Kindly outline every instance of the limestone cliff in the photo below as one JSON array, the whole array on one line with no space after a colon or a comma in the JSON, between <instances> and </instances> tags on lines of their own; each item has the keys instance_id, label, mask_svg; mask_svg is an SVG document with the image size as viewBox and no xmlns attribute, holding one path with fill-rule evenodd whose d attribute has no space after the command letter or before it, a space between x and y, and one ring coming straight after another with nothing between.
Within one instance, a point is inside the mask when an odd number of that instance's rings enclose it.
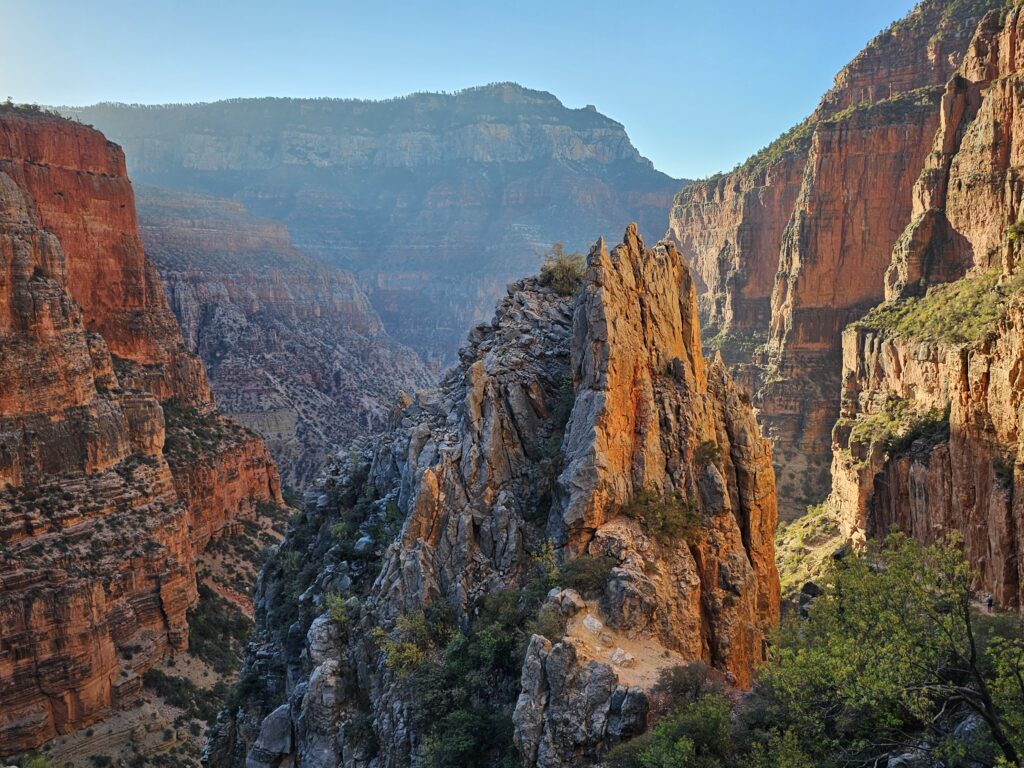
<instances>
[{"instance_id":1,"label":"limestone cliff","mask_svg":"<svg viewBox=\"0 0 1024 768\"><path fill-rule=\"evenodd\" d=\"M240 203L196 193L181 193L142 185L137 191L141 235L147 254L160 271L188 348L203 359L219 409L264 436L286 486L300 490L313 480L333 453L357 437L383 431L392 401L399 390L411 391L430 382L429 374L414 351L393 341L351 274L319 262L294 248L283 225L250 215Z\"/></svg>"},{"instance_id":2,"label":"limestone cliff","mask_svg":"<svg viewBox=\"0 0 1024 768\"><path fill-rule=\"evenodd\" d=\"M258 638L243 675L246 702L223 718L208 753L209 765L402 766L419 756L471 746L478 765L514 758L529 766L593 765L611 745L645 729L648 690L661 668L688 660L705 659L745 686L779 608L772 538L776 515L770 448L721 363L702 358L694 289L687 269L671 243L647 248L631 225L622 244L609 251L601 241L591 251L579 294L564 297L532 277L511 286L491 323L474 327L456 365L435 390L423 390L396 408L389 433L330 468L261 578L256 594ZM592 579L574 581L585 565Z\"/></svg>"},{"instance_id":3,"label":"limestone cliff","mask_svg":"<svg viewBox=\"0 0 1024 768\"><path fill-rule=\"evenodd\" d=\"M886 282L890 299L843 334L842 416L834 431L833 490L830 503L848 533L877 535L901 529L926 542L955 531L962 536L977 572L977 587L1006 606L1021 606L1021 372L1023 361L1019 225L1022 201L1020 174L1024 132L1020 119L1024 20L1020 7L989 13L980 24L963 63L946 88L933 151L915 187L914 215L894 251Z\"/></svg>"},{"instance_id":4,"label":"limestone cliff","mask_svg":"<svg viewBox=\"0 0 1024 768\"><path fill-rule=\"evenodd\" d=\"M169 650L187 645L186 610L196 602L195 562L208 540L224 534L239 517L253 517L259 503L281 504L277 473L260 439L215 413L202 364L186 351L154 267L144 258L122 152L96 131L47 114L8 106L0 110L0 756L35 747L57 734L87 725L132 701L141 686L140 675Z\"/></svg>"},{"instance_id":5,"label":"limestone cliff","mask_svg":"<svg viewBox=\"0 0 1024 768\"><path fill-rule=\"evenodd\" d=\"M840 330L883 298L890 255L912 212L912 187L926 162L938 122L942 87L962 60L979 19L997 0L924 0L904 19L883 32L836 77L835 85L807 120L728 174L692 184L677 195L670 218L670 232L698 277L701 309L709 342L718 347L753 394L767 432L773 437L780 484L780 509L785 517L797 516L827 493L831 426L839 406Z\"/></svg>"},{"instance_id":6,"label":"limestone cliff","mask_svg":"<svg viewBox=\"0 0 1024 768\"><path fill-rule=\"evenodd\" d=\"M332 99L240 99L210 104L159 106L100 105L71 111L125 146L133 178L166 188L204 192L241 201L255 214L286 224L296 246L304 252L355 273L390 334L438 367L450 364L469 326L488 318L507 282L537 271L536 254L557 241L582 250L601 232L620 230L635 220L647 231L662 231L665 215L679 182L659 173L633 147L622 125L589 108L569 109L551 94L504 82L451 94L422 93L380 102Z\"/></svg>"}]
</instances>

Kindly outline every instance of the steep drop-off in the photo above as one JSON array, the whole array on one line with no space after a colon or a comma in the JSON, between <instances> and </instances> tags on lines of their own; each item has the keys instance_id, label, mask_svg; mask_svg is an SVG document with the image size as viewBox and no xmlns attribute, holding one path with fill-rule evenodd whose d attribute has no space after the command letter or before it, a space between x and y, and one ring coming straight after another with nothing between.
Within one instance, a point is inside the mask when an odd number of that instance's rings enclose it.
<instances>
[{"instance_id":1,"label":"steep drop-off","mask_svg":"<svg viewBox=\"0 0 1024 768\"><path fill-rule=\"evenodd\" d=\"M183 650L188 638L186 612L196 602L195 561L210 540L223 534L239 519L255 517L260 503L282 504L277 473L261 439L215 413L202 364L186 350L154 267L144 258L122 152L95 130L36 111L7 107L0 109L0 754L7 755L92 723L133 700L141 686L141 674L170 650Z\"/></svg>"},{"instance_id":2,"label":"steep drop-off","mask_svg":"<svg viewBox=\"0 0 1024 768\"><path fill-rule=\"evenodd\" d=\"M566 298L532 277L510 287L492 322L472 329L459 361L437 389L421 391L394 411L393 428L377 442L331 467L262 577L256 594L258 642L242 675L246 702L223 718L208 753L210 765L402 766L426 752L452 748L450 738L469 739L481 766L504 754L530 766L591 766L610 746L645 729L649 690L662 667L702 658L745 686L780 607L772 537L776 516L771 450L721 362L706 362L701 353L695 294L687 268L670 243L647 249L631 225L622 244L609 251L601 241L591 251L579 294ZM581 565L597 571L583 595L568 587ZM473 675L459 679L462 657Z\"/></svg>"},{"instance_id":3,"label":"steep drop-off","mask_svg":"<svg viewBox=\"0 0 1024 768\"><path fill-rule=\"evenodd\" d=\"M913 218L894 250L886 282L889 300L843 334L842 416L834 430L833 490L829 505L847 533L880 536L899 529L927 542L956 531L964 540L981 590L1007 606L1021 607L1022 517L1021 426L1024 356L1020 229L1024 189L1020 182L1024 153L1024 127L1020 119L1024 86L1024 20L1020 6L985 16L960 68L946 89L933 150L915 188Z\"/></svg>"},{"instance_id":4,"label":"steep drop-off","mask_svg":"<svg viewBox=\"0 0 1024 768\"><path fill-rule=\"evenodd\" d=\"M666 212L680 183L656 171L633 147L622 125L589 108L568 109L550 94L510 84L497 84L450 94L423 93L380 102L327 99L242 99L208 104L149 107L104 104L68 111L101 129L125 147L133 178L167 188L204 192L241 201L255 214L285 223L298 249L355 273L391 335L439 366L449 364L470 325L486 319L509 281L537 271L536 255L557 240L580 250L606 231L620 231L630 221L638 221L646 231L662 231Z\"/></svg>"},{"instance_id":5,"label":"steep drop-off","mask_svg":"<svg viewBox=\"0 0 1024 768\"><path fill-rule=\"evenodd\" d=\"M146 253L160 271L188 348L203 359L219 409L263 436L288 487L302 489L312 481L332 454L359 436L380 432L387 426L387 415L399 390L412 391L429 383L429 374L414 351L393 341L351 274L323 264L294 248L283 225L250 215L240 203L204 195L175 192L142 185L137 191L140 230Z\"/></svg>"},{"instance_id":6,"label":"steep drop-off","mask_svg":"<svg viewBox=\"0 0 1024 768\"><path fill-rule=\"evenodd\" d=\"M720 349L753 395L767 433L774 438L782 516L792 518L827 494L831 427L839 407L840 336L842 328L884 298L891 251L912 213L912 187L925 164L938 123L942 87L960 64L976 25L986 10L1002 4L994 0L924 0L905 18L886 30L837 75L835 85L808 119L730 173L690 185L676 196L670 218L670 233L699 278L701 310L709 343Z\"/></svg>"}]
</instances>

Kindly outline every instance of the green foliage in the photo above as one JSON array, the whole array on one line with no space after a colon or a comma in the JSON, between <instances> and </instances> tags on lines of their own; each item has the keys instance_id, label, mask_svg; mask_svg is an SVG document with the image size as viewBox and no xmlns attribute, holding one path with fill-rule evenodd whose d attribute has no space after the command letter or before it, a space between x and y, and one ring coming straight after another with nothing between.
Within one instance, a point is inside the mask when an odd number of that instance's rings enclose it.
<instances>
[{"instance_id":1,"label":"green foliage","mask_svg":"<svg viewBox=\"0 0 1024 768\"><path fill-rule=\"evenodd\" d=\"M697 466L703 467L709 464L717 464L721 462L722 456L721 447L713 440L703 441L695 450L694 455L694 461Z\"/></svg>"},{"instance_id":2,"label":"green foliage","mask_svg":"<svg viewBox=\"0 0 1024 768\"><path fill-rule=\"evenodd\" d=\"M385 656L385 664L400 680L426 662L429 648L430 634L424 612L401 615L390 633L379 627L375 628L372 634L379 647Z\"/></svg>"},{"instance_id":3,"label":"green foliage","mask_svg":"<svg viewBox=\"0 0 1024 768\"><path fill-rule=\"evenodd\" d=\"M971 571L956 542L925 547L896 535L885 542L833 562L824 593L809 606L806 618L789 617L774 640L770 660L759 672L758 684L734 712L710 670L697 664L666 670L652 692L652 715L656 724L645 734L615 748L607 755L607 768L649 768L667 766L770 768L847 768L886 765L888 754L906 752L928 743L932 765L1016 766L1024 743L1024 625L1017 615L975 613ZM987 723L970 743L952 738L953 727L974 712Z\"/></svg>"},{"instance_id":4,"label":"green foliage","mask_svg":"<svg viewBox=\"0 0 1024 768\"><path fill-rule=\"evenodd\" d=\"M923 411L915 411L906 400L890 397L879 412L857 419L852 427L849 440L851 448L856 445L869 446L879 442L884 452L892 456L902 453L917 441L923 439L930 445L935 445L949 439L949 405L943 409L933 408Z\"/></svg>"},{"instance_id":5,"label":"green foliage","mask_svg":"<svg viewBox=\"0 0 1024 768\"><path fill-rule=\"evenodd\" d=\"M732 760L734 753L729 700L719 695L706 695L694 701L684 702L659 721L651 731L614 748L606 758L607 768L725 768L734 764Z\"/></svg>"},{"instance_id":6,"label":"green foliage","mask_svg":"<svg viewBox=\"0 0 1024 768\"><path fill-rule=\"evenodd\" d=\"M701 521L699 512L694 502L679 495L661 495L654 491L644 489L636 494L623 510L625 515L641 521L651 535L661 543L667 545L678 542L680 538L691 539L699 530Z\"/></svg>"},{"instance_id":7,"label":"green foliage","mask_svg":"<svg viewBox=\"0 0 1024 768\"><path fill-rule=\"evenodd\" d=\"M899 335L921 340L959 344L969 344L983 339L1005 312L1007 301L1024 287L1024 273L1020 272L1012 278L1000 284L1000 271L995 269L988 272L930 288L924 297L912 297L879 305L853 326L866 328L890 335Z\"/></svg>"},{"instance_id":8,"label":"green foliage","mask_svg":"<svg viewBox=\"0 0 1024 768\"><path fill-rule=\"evenodd\" d=\"M777 728L788 727L801 737L799 749L811 756L817 765L860 763L894 745L906 743L906 734L924 732L940 723L939 714L949 702L962 702L970 709L981 712L990 723L992 736L1007 759L1015 762L1022 731L1010 731L1017 712L1024 712L1024 697L1009 696L1006 705L987 692L993 682L982 666L972 608L971 572L957 545L947 544L926 548L900 537L892 537L886 544L846 558L836 566L825 594L813 603L806 621L791 620L782 626L771 664L764 669L761 680L784 716L773 717ZM1001 655L998 643L993 650L994 667L1009 659L1001 679L1011 680L1013 671L1024 673L1019 657ZM941 732L931 743L943 741Z\"/></svg>"},{"instance_id":9,"label":"green foliage","mask_svg":"<svg viewBox=\"0 0 1024 768\"><path fill-rule=\"evenodd\" d=\"M774 731L768 732L767 737L764 741L754 744L750 757L746 764L747 768L805 768L814 764L801 746L800 739L796 731L792 729L788 729L782 732Z\"/></svg>"},{"instance_id":10,"label":"green foliage","mask_svg":"<svg viewBox=\"0 0 1024 768\"><path fill-rule=\"evenodd\" d=\"M354 596L347 598L343 595L335 593L326 594L325 601L327 611L331 619L337 626L342 635L346 635L353 621L358 618L359 610L359 600Z\"/></svg>"},{"instance_id":11,"label":"green foliage","mask_svg":"<svg viewBox=\"0 0 1024 768\"><path fill-rule=\"evenodd\" d=\"M189 633L189 653L205 661L221 676L235 673L241 665L241 656L254 623L234 604L219 595L204 582L198 585L199 603L188 615Z\"/></svg>"},{"instance_id":12,"label":"green foliage","mask_svg":"<svg viewBox=\"0 0 1024 768\"><path fill-rule=\"evenodd\" d=\"M603 556L595 556L584 554L562 565L559 571L559 581L561 586L574 589L587 598L596 598L602 593L614 567L618 564L615 558Z\"/></svg>"},{"instance_id":13,"label":"green foliage","mask_svg":"<svg viewBox=\"0 0 1024 768\"><path fill-rule=\"evenodd\" d=\"M837 520L824 503L809 507L804 515L790 522L780 522L776 530L776 558L783 596L792 596L808 581L820 581L824 578L832 561L832 555L840 547L844 540Z\"/></svg>"},{"instance_id":14,"label":"green foliage","mask_svg":"<svg viewBox=\"0 0 1024 768\"><path fill-rule=\"evenodd\" d=\"M468 628L456 627L450 607L442 601L434 602L425 612L402 617L390 632L379 629L373 633L399 683L406 687L411 705L412 724L423 737L421 757L425 765L434 768L461 766L518 766L512 743L511 711L519 691L519 681L526 644L532 632L560 634L557 615L538 609L545 590L540 583L548 584L556 573L553 547L545 547L535 559L533 589L491 591L477 607L476 617Z\"/></svg>"},{"instance_id":15,"label":"green foliage","mask_svg":"<svg viewBox=\"0 0 1024 768\"><path fill-rule=\"evenodd\" d=\"M724 686L707 664L701 661L697 661L687 664L673 666L661 671L657 682L652 690L652 695L660 710L666 711L682 703L694 703L707 696L721 696L724 692Z\"/></svg>"},{"instance_id":16,"label":"green foliage","mask_svg":"<svg viewBox=\"0 0 1024 768\"><path fill-rule=\"evenodd\" d=\"M189 716L212 725L225 698L198 687L185 678L169 675L158 669L153 668L145 672L143 679L144 684L169 704L185 711Z\"/></svg>"},{"instance_id":17,"label":"green foliage","mask_svg":"<svg viewBox=\"0 0 1024 768\"><path fill-rule=\"evenodd\" d=\"M561 295L568 296L575 295L581 288L585 271L585 263L584 256L579 253L567 253L562 243L555 243L550 250L541 255L544 260L539 275L541 284L552 288Z\"/></svg>"}]
</instances>

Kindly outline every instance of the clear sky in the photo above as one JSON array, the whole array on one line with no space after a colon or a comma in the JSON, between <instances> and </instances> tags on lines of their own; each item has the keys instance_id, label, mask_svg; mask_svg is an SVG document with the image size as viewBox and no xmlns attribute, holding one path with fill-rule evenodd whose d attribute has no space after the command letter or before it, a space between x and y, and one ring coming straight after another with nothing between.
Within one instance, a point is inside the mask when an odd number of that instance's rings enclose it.
<instances>
[{"instance_id":1,"label":"clear sky","mask_svg":"<svg viewBox=\"0 0 1024 768\"><path fill-rule=\"evenodd\" d=\"M598 110L623 123L636 146L660 169L677 177L698 177L730 168L809 113L836 73L874 35L911 9L914 0L509 0L319 0L0 0L5 32L0 50L1 98L52 105L81 105L101 101L154 103L207 101L238 96L323 96L380 98L427 90L446 90L508 80L551 92L572 108L594 103Z\"/></svg>"}]
</instances>

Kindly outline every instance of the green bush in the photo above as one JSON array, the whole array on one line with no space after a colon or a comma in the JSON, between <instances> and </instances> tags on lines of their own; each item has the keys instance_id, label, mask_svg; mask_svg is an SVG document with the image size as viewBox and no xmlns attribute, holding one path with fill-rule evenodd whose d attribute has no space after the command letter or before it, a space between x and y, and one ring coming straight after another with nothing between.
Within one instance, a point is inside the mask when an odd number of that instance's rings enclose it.
<instances>
[{"instance_id":1,"label":"green bush","mask_svg":"<svg viewBox=\"0 0 1024 768\"><path fill-rule=\"evenodd\" d=\"M889 334L923 340L960 344L973 343L983 338L1004 313L1008 299L1018 294L1024 285L1024 272L1020 272L1009 280L1000 284L1000 271L996 269L987 272L930 288L924 297L913 297L880 304L854 325Z\"/></svg>"},{"instance_id":2,"label":"green bush","mask_svg":"<svg viewBox=\"0 0 1024 768\"><path fill-rule=\"evenodd\" d=\"M660 720L651 731L611 750L606 759L607 768L724 768L731 765L734 753L731 720L731 705L724 696L708 695L695 701L682 704Z\"/></svg>"},{"instance_id":3,"label":"green bush","mask_svg":"<svg viewBox=\"0 0 1024 768\"><path fill-rule=\"evenodd\" d=\"M543 254L544 262L541 268L539 276L541 283L552 288L561 295L570 296L576 294L582 285L585 269L585 263L584 256L579 253L567 253L562 243L555 243L550 250Z\"/></svg>"},{"instance_id":4,"label":"green bush","mask_svg":"<svg viewBox=\"0 0 1024 768\"><path fill-rule=\"evenodd\" d=\"M694 461L698 466L702 467L708 464L717 464L721 462L722 456L721 448L714 440L709 440L701 443L696 449L694 453Z\"/></svg>"},{"instance_id":5,"label":"green bush","mask_svg":"<svg viewBox=\"0 0 1024 768\"><path fill-rule=\"evenodd\" d=\"M199 601L196 608L190 611L188 616L189 632L189 653L204 660L220 675L227 675L237 671L241 665L241 657L248 637L253 627L253 622L235 605L217 593L206 584L201 582L198 587Z\"/></svg>"},{"instance_id":6,"label":"green bush","mask_svg":"<svg viewBox=\"0 0 1024 768\"><path fill-rule=\"evenodd\" d=\"M615 558L584 554L562 565L559 569L559 578L560 586L575 589L586 598L594 598L599 596L604 589L614 567L618 564Z\"/></svg>"},{"instance_id":7,"label":"green bush","mask_svg":"<svg viewBox=\"0 0 1024 768\"><path fill-rule=\"evenodd\" d=\"M343 595L335 593L328 593L325 598L325 605L331 620L335 623L342 634L346 636L352 622L359 616L359 600L354 597L347 598Z\"/></svg>"},{"instance_id":8,"label":"green bush","mask_svg":"<svg viewBox=\"0 0 1024 768\"><path fill-rule=\"evenodd\" d=\"M700 528L701 521L699 512L694 502L677 494L660 495L656 492L645 489L635 494L632 500L622 509L625 515L641 521L650 534L662 544L669 545L678 542L681 538L688 539L694 536Z\"/></svg>"}]
</instances>

